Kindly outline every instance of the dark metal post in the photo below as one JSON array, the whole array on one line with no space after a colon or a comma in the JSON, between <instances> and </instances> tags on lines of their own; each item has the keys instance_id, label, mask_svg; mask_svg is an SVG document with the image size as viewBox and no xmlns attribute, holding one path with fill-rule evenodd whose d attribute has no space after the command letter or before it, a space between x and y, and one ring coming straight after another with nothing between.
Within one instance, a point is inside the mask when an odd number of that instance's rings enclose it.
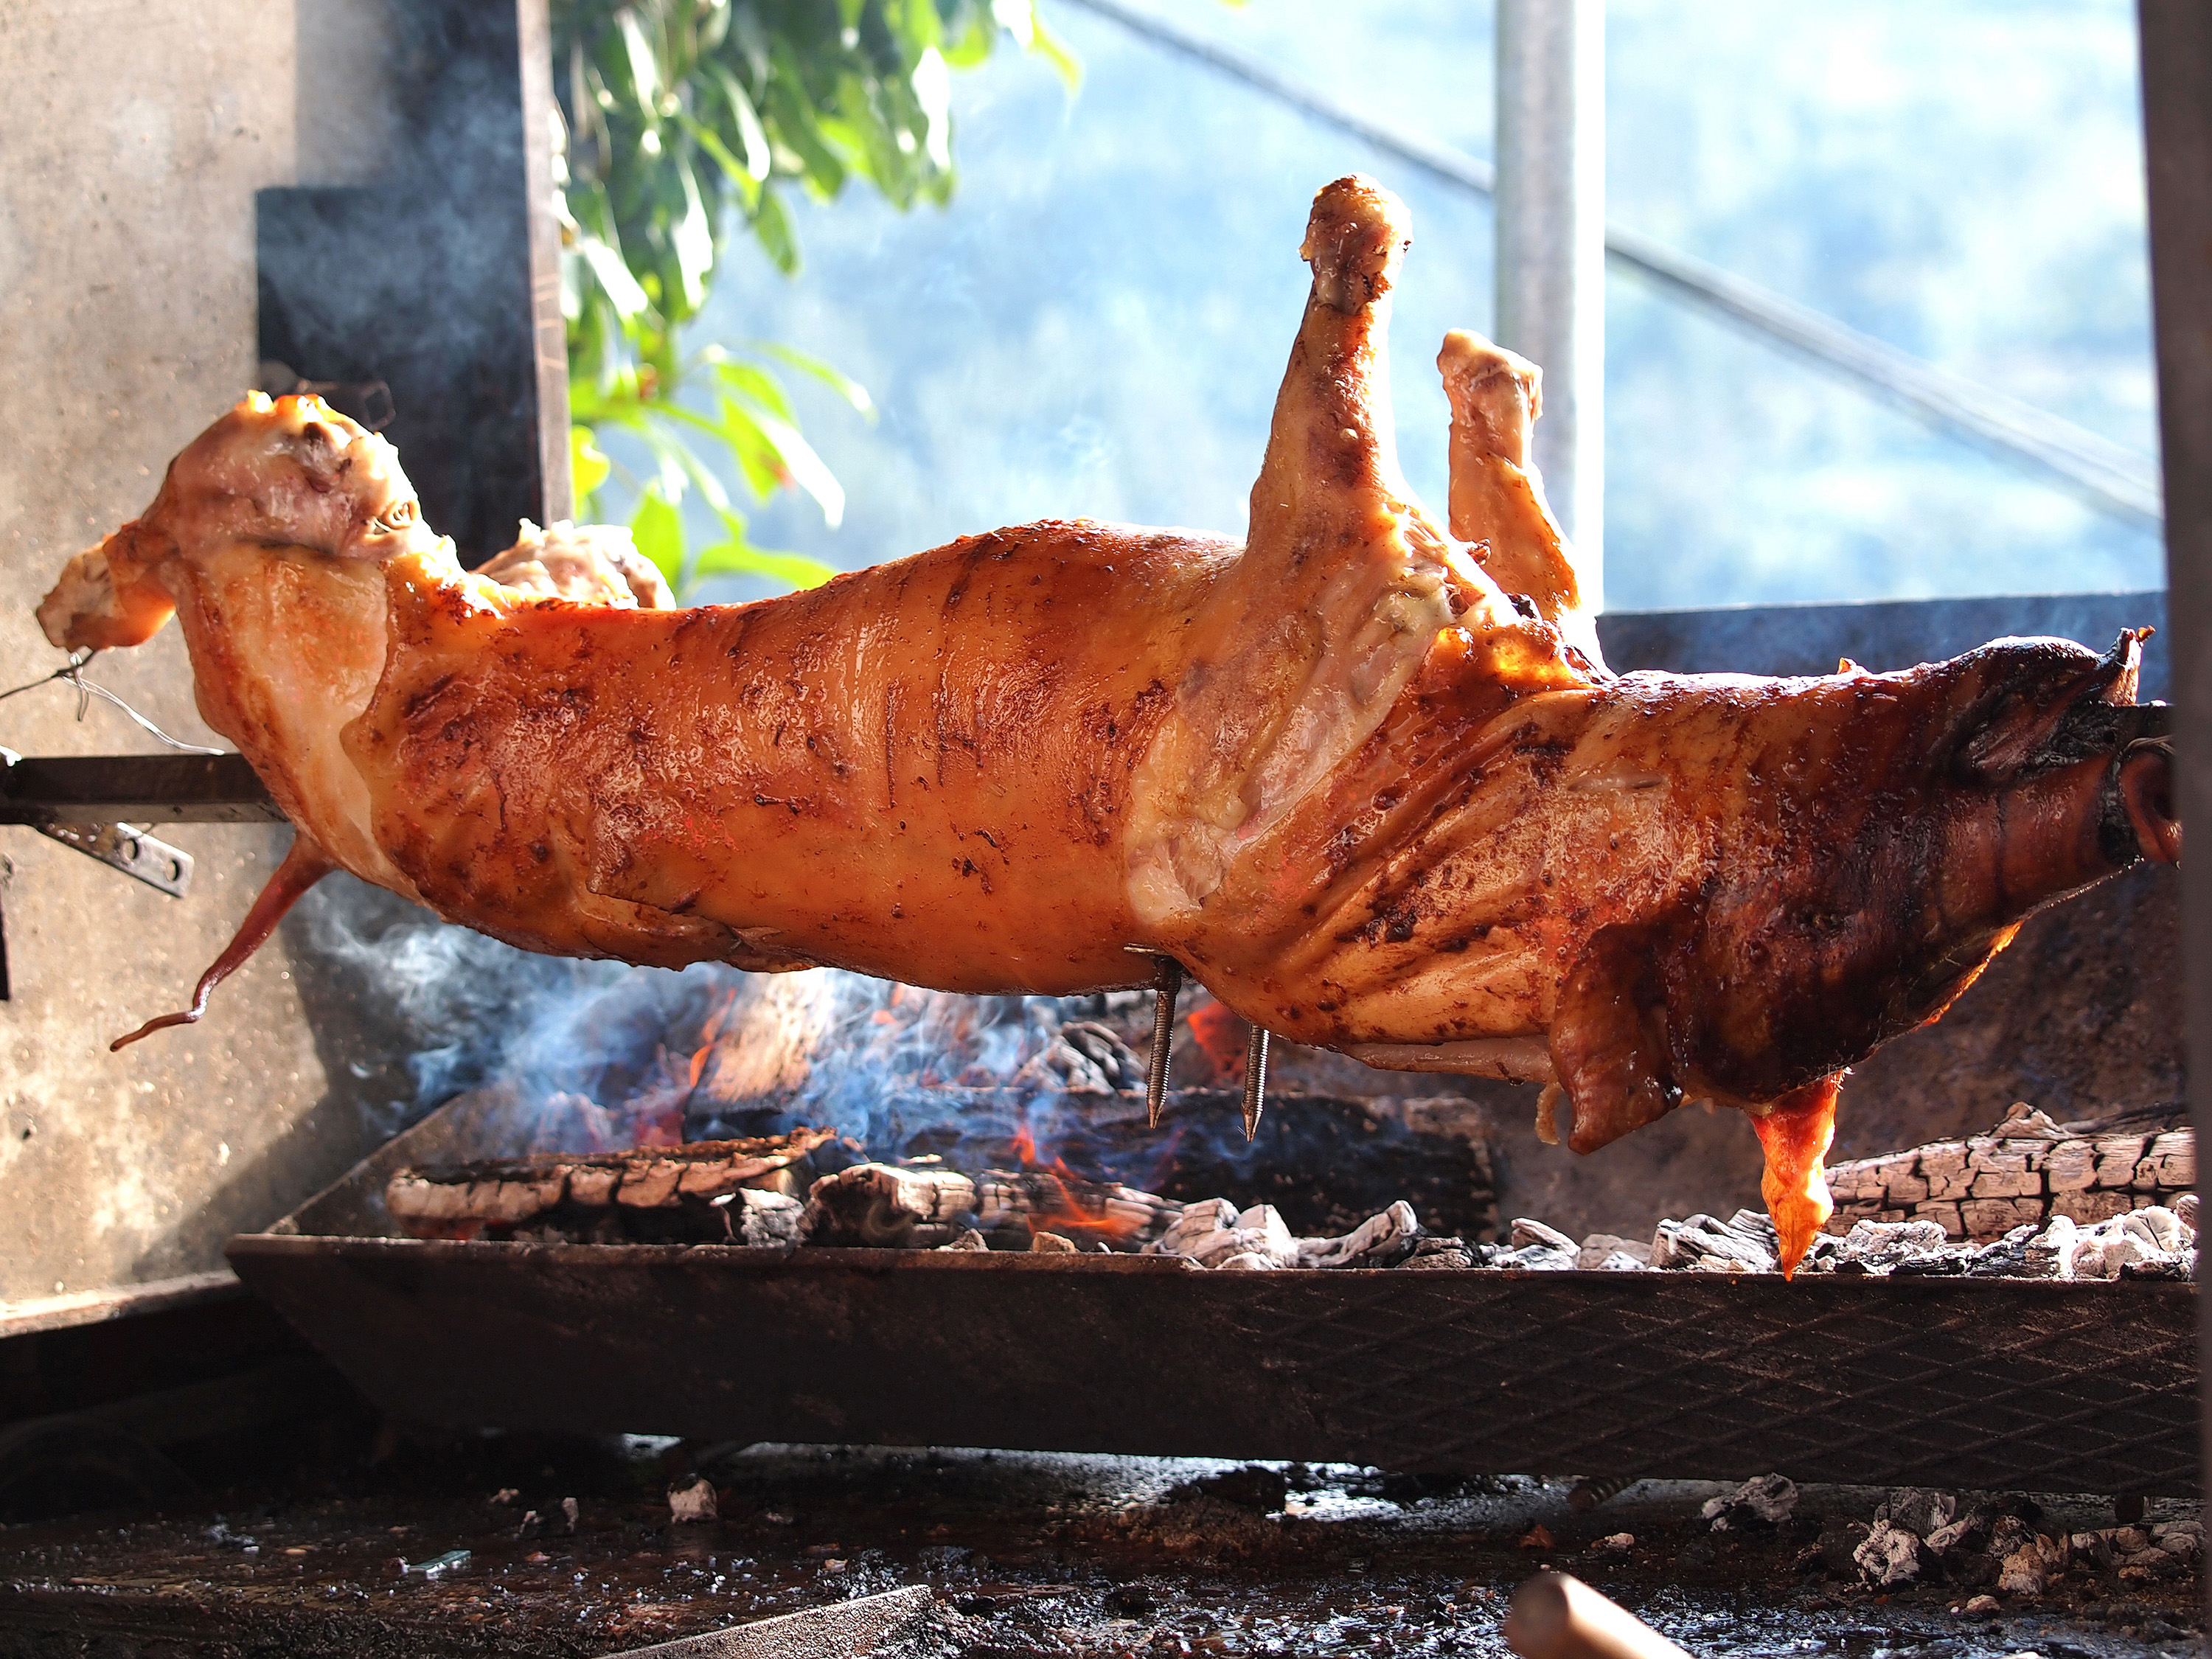
<instances>
[{"instance_id":1,"label":"dark metal post","mask_svg":"<svg viewBox=\"0 0 2212 1659\"><path fill-rule=\"evenodd\" d=\"M1578 575L1594 611L1601 607L1604 280L1607 234L1604 220L1604 0L1500 0L1497 16L1496 337L1499 343L1537 363L1543 372L1542 412L1533 441L1551 506L1576 545Z\"/></svg>"},{"instance_id":2,"label":"dark metal post","mask_svg":"<svg viewBox=\"0 0 2212 1659\"><path fill-rule=\"evenodd\" d=\"M554 94L551 35L548 0L517 0L518 32L532 331L535 344L538 441L544 521L549 524L575 517L571 458L565 322L561 307L560 234L555 216L555 185L552 166L560 118Z\"/></svg>"},{"instance_id":3,"label":"dark metal post","mask_svg":"<svg viewBox=\"0 0 2212 1659\"><path fill-rule=\"evenodd\" d=\"M2181 818L2201 836L2212 836L2212 7L2201 0L2138 0L2165 493L2177 780ZM2184 866L2183 904L2190 1099L2199 1146L2212 1142L2212 916L2211 842ZM2204 1319L2199 1297L2200 1377L2212 1363L2212 1325ZM2207 1413L2205 1443L2212 1449L2212 1413Z\"/></svg>"}]
</instances>

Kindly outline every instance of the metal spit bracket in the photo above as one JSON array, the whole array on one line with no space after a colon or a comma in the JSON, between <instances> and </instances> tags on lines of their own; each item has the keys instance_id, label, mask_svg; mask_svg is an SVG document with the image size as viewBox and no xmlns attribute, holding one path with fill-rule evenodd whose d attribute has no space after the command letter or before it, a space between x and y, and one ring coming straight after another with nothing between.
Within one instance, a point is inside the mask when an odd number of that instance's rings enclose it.
<instances>
[{"instance_id":1,"label":"metal spit bracket","mask_svg":"<svg viewBox=\"0 0 2212 1659\"><path fill-rule=\"evenodd\" d=\"M28 758L0 747L0 823L21 824L176 898L187 896L194 866L191 854L149 834L142 823L179 822L245 823L281 821L283 815L242 755L166 755ZM0 1002L10 999L3 918L0 917Z\"/></svg>"},{"instance_id":2,"label":"metal spit bracket","mask_svg":"<svg viewBox=\"0 0 2212 1659\"><path fill-rule=\"evenodd\" d=\"M195 863L191 855L131 823L118 821L83 822L66 815L72 805L81 808L94 803L101 792L81 787L93 774L80 779L78 787L56 789L53 780L40 775L54 765L53 762L27 762L13 751L0 747L0 818L24 824L56 841L176 898L187 895ZM130 757L118 757L105 763L112 767L126 764Z\"/></svg>"},{"instance_id":3,"label":"metal spit bracket","mask_svg":"<svg viewBox=\"0 0 2212 1659\"><path fill-rule=\"evenodd\" d=\"M194 864L191 855L128 823L82 824L51 823L32 825L47 837L86 854L171 896L184 898L189 890Z\"/></svg>"}]
</instances>

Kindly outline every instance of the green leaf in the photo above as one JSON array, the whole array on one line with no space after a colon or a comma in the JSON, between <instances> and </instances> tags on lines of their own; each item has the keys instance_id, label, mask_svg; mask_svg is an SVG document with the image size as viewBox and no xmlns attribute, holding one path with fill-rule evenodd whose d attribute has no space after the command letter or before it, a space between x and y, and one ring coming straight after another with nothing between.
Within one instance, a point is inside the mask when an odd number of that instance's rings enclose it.
<instances>
[{"instance_id":1,"label":"green leaf","mask_svg":"<svg viewBox=\"0 0 2212 1659\"><path fill-rule=\"evenodd\" d=\"M651 487L642 493L630 526L638 550L652 561L673 584L684 574L684 534L680 511Z\"/></svg>"},{"instance_id":2,"label":"green leaf","mask_svg":"<svg viewBox=\"0 0 2212 1659\"><path fill-rule=\"evenodd\" d=\"M678 268L686 314L696 314L704 302L706 278L712 267L714 255L713 231L693 171L687 161L678 157L673 167L684 196L684 209L672 230L672 241Z\"/></svg>"},{"instance_id":3,"label":"green leaf","mask_svg":"<svg viewBox=\"0 0 2212 1659\"><path fill-rule=\"evenodd\" d=\"M806 180L824 198L833 198L842 191L848 168L824 139L818 123L821 112L800 94L804 79L788 47L780 45L774 58L777 72L769 81L768 102L776 122L778 135L799 157Z\"/></svg>"},{"instance_id":4,"label":"green leaf","mask_svg":"<svg viewBox=\"0 0 2212 1659\"><path fill-rule=\"evenodd\" d=\"M744 156L746 172L757 182L766 182L772 163L769 141L753 101L733 74L720 64L710 64L709 68L736 124Z\"/></svg>"},{"instance_id":5,"label":"green leaf","mask_svg":"<svg viewBox=\"0 0 2212 1659\"><path fill-rule=\"evenodd\" d=\"M638 108L649 126L658 123L661 82L655 54L634 5L623 5L615 12L615 21L626 55L630 80Z\"/></svg>"},{"instance_id":6,"label":"green leaf","mask_svg":"<svg viewBox=\"0 0 2212 1659\"><path fill-rule=\"evenodd\" d=\"M797 349L779 343L759 342L760 349L827 386L860 414L872 421L878 413L866 388L821 359Z\"/></svg>"},{"instance_id":7,"label":"green leaf","mask_svg":"<svg viewBox=\"0 0 2212 1659\"><path fill-rule=\"evenodd\" d=\"M753 423L778 456L792 482L813 498L821 509L827 526L834 530L841 523L845 503L844 491L832 471L793 425L762 413L753 417Z\"/></svg>"},{"instance_id":8,"label":"green leaf","mask_svg":"<svg viewBox=\"0 0 2212 1659\"><path fill-rule=\"evenodd\" d=\"M796 275L800 266L800 254L793 228L776 191L772 188L764 188L751 222L755 234L778 269L787 276Z\"/></svg>"},{"instance_id":9,"label":"green leaf","mask_svg":"<svg viewBox=\"0 0 2212 1659\"><path fill-rule=\"evenodd\" d=\"M578 502L586 501L605 484L611 471L611 461L597 446L595 434L588 426L572 426L570 436L573 488Z\"/></svg>"},{"instance_id":10,"label":"green leaf","mask_svg":"<svg viewBox=\"0 0 2212 1659\"><path fill-rule=\"evenodd\" d=\"M789 483L789 476L780 456L760 428L752 413L726 398L720 407L722 423L718 430L754 494L764 499Z\"/></svg>"},{"instance_id":11,"label":"green leaf","mask_svg":"<svg viewBox=\"0 0 2212 1659\"><path fill-rule=\"evenodd\" d=\"M650 300L618 252L596 236L586 232L576 238L576 249L620 317L626 322L650 310Z\"/></svg>"},{"instance_id":12,"label":"green leaf","mask_svg":"<svg viewBox=\"0 0 2212 1659\"><path fill-rule=\"evenodd\" d=\"M1038 18L1033 22L1030 45L1033 51L1045 58L1059 75L1068 94L1073 95L1080 89L1083 76L1081 63L1070 49L1048 31L1042 19ZM1241 5L1243 0L1225 0L1225 3Z\"/></svg>"},{"instance_id":13,"label":"green leaf","mask_svg":"<svg viewBox=\"0 0 2212 1659\"><path fill-rule=\"evenodd\" d=\"M835 567L799 554L760 549L737 538L702 550L694 566L695 576L728 574L760 574L783 580L796 589L816 587L838 574Z\"/></svg>"},{"instance_id":14,"label":"green leaf","mask_svg":"<svg viewBox=\"0 0 2212 1659\"><path fill-rule=\"evenodd\" d=\"M926 152L932 164L940 170L951 169L950 71L942 55L933 47L925 50L908 79L920 111L927 121Z\"/></svg>"},{"instance_id":15,"label":"green leaf","mask_svg":"<svg viewBox=\"0 0 2212 1659\"><path fill-rule=\"evenodd\" d=\"M680 113L678 118L684 131L694 139L738 192L739 198L749 210L756 204L759 192L759 182L744 164L737 159L712 130L687 113Z\"/></svg>"},{"instance_id":16,"label":"green leaf","mask_svg":"<svg viewBox=\"0 0 2212 1659\"><path fill-rule=\"evenodd\" d=\"M728 389L764 408L768 412L787 422L795 422L796 417L781 387L769 373L753 365L733 362L726 362L715 366L714 374Z\"/></svg>"},{"instance_id":17,"label":"green leaf","mask_svg":"<svg viewBox=\"0 0 2212 1659\"><path fill-rule=\"evenodd\" d=\"M681 477L674 490L669 492L672 499L680 501L683 481L687 479L714 511L727 516L732 507L722 483L678 434L662 430L650 420L638 428L665 468L672 466ZM650 412L658 421L695 425L726 443L727 438L720 429L690 411L673 404L658 406Z\"/></svg>"}]
</instances>

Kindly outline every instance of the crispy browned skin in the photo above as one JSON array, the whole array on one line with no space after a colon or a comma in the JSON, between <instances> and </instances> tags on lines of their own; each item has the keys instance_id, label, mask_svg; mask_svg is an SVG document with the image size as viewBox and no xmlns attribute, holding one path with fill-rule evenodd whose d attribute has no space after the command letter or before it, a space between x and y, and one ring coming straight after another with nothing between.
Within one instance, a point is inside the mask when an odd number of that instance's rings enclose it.
<instances>
[{"instance_id":1,"label":"crispy browned skin","mask_svg":"<svg viewBox=\"0 0 2212 1659\"><path fill-rule=\"evenodd\" d=\"M392 669L344 742L371 787L375 838L434 908L532 949L672 963L716 957L760 968L829 963L948 989L1070 991L1131 978L1124 942L1139 936L1115 867L1133 771L1170 701L1175 623L1236 550L1186 536L1048 523L977 538L761 605L612 612L550 604L501 613L467 605L453 588L392 577Z\"/></svg>"},{"instance_id":2,"label":"crispy browned skin","mask_svg":"<svg viewBox=\"0 0 2212 1659\"><path fill-rule=\"evenodd\" d=\"M830 963L947 990L1075 992L1129 981L1131 944L1173 954L1237 1012L1279 1032L1387 1065L1547 1082L1543 1119L1585 1152L1692 1098L1741 1106L1761 1121L1771 1201L1792 1261L1826 1212L1820 1171L1841 1068L1945 1006L2032 909L2136 860L2179 855L2163 755L2133 715L2136 638L2102 658L2061 641L2014 641L1899 674L1776 680L1607 672L1568 549L1526 457L1535 370L1470 335L1448 337L1440 362L1452 406L1450 533L1413 501L1395 461L1382 341L1404 217L1387 192L1352 178L1317 197L1304 250L1315 276L1254 494L1248 543L1078 521L1005 529L754 605L673 611L611 532L552 530L472 577L422 525L390 448L311 399L248 400L179 457L149 514L74 562L40 612L57 645L136 643L180 608L204 713L246 752L301 830L301 848L248 935L331 862L526 948L670 965L715 957L766 969Z\"/></svg>"}]
</instances>

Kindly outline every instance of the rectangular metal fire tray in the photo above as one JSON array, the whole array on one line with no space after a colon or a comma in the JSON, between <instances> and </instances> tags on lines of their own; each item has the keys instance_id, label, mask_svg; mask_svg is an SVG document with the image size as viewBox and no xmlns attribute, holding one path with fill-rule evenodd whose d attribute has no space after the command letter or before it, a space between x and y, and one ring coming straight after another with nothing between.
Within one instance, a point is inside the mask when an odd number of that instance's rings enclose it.
<instances>
[{"instance_id":1,"label":"rectangular metal fire tray","mask_svg":"<svg viewBox=\"0 0 2212 1659\"><path fill-rule=\"evenodd\" d=\"M679 1246L450 1243L270 1234L234 1238L232 1265L374 1401L398 1418L453 1426L668 1433L715 1440L870 1443L1357 1462L1399 1470L1736 1479L1777 1470L1801 1481L2182 1495L2197 1487L2196 1297L2189 1284L1655 1273L1360 1271L1211 1273L1166 1258Z\"/></svg>"}]
</instances>

